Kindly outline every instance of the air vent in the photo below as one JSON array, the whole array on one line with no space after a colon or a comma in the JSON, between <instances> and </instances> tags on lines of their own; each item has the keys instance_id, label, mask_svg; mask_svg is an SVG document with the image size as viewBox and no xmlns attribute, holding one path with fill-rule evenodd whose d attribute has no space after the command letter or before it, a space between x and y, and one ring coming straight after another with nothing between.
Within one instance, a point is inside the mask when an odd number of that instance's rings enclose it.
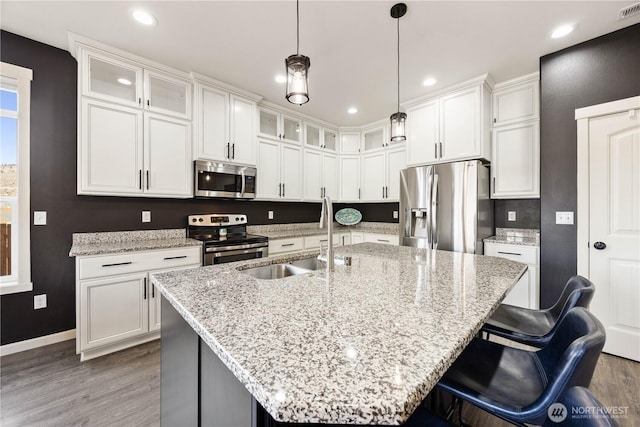
<instances>
[{"instance_id":1,"label":"air vent","mask_svg":"<svg viewBox=\"0 0 640 427\"><path fill-rule=\"evenodd\" d=\"M619 21L630 17L633 16L640 14L640 2L634 4L624 8L620 9L617 20Z\"/></svg>"}]
</instances>

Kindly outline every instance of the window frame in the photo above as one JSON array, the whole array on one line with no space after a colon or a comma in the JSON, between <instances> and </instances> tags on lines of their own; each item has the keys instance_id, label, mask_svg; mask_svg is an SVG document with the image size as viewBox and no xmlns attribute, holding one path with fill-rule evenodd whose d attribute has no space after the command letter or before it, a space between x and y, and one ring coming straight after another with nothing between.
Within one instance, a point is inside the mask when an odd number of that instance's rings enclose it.
<instances>
[{"instance_id":1,"label":"window frame","mask_svg":"<svg viewBox=\"0 0 640 427\"><path fill-rule=\"evenodd\" d=\"M30 114L32 70L0 61L0 85L4 88L18 92L18 102L17 115L18 123L17 130L18 138L17 157L16 161L18 172L16 177L18 190L17 215L17 234L12 226L12 259L17 254L17 263L12 263L12 275L0 277L0 295L30 291L34 289L31 280L30 247ZM14 266L17 266L17 272L13 271Z\"/></svg>"}]
</instances>

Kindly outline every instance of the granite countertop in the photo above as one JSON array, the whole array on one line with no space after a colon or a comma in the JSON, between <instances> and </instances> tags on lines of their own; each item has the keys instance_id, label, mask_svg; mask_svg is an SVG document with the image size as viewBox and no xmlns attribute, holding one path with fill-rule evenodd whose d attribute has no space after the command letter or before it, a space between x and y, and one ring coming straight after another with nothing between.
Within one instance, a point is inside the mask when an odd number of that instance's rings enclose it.
<instances>
[{"instance_id":1,"label":"granite countertop","mask_svg":"<svg viewBox=\"0 0 640 427\"><path fill-rule=\"evenodd\" d=\"M185 237L185 229L169 229L167 230L154 230L111 232L85 233L74 233L72 239L72 245L69 255L70 257L109 254L123 252L139 251L197 246L201 246L203 242Z\"/></svg>"},{"instance_id":2,"label":"granite countertop","mask_svg":"<svg viewBox=\"0 0 640 427\"><path fill-rule=\"evenodd\" d=\"M320 228L317 222L312 223L277 224L271 225L249 226L247 228L249 233L266 236L271 239L276 239L322 235L326 235L326 228ZM398 235L398 230L399 224L395 223L368 222L364 222L351 226L344 226L334 221L333 229L335 233L348 232L355 231L381 234Z\"/></svg>"},{"instance_id":3,"label":"granite countertop","mask_svg":"<svg viewBox=\"0 0 640 427\"><path fill-rule=\"evenodd\" d=\"M201 338L275 420L283 422L399 425L407 419L526 270L526 265L500 258L371 243L337 247L336 254L353 256L352 266L336 266L334 273L321 270L276 280L260 280L239 271L247 268L315 256L315 251L151 275L151 280Z\"/></svg>"},{"instance_id":4,"label":"granite countertop","mask_svg":"<svg viewBox=\"0 0 640 427\"><path fill-rule=\"evenodd\" d=\"M540 246L540 232L536 229L526 229L504 228L496 228L496 235L483 239L484 242L489 242L530 246Z\"/></svg>"}]
</instances>

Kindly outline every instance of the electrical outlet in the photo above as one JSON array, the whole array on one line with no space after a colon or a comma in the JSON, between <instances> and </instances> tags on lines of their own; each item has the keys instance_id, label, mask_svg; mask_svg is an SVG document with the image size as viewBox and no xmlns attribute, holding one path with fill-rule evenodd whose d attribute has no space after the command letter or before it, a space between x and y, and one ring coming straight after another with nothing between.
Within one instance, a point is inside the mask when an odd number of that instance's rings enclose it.
<instances>
[{"instance_id":1,"label":"electrical outlet","mask_svg":"<svg viewBox=\"0 0 640 427\"><path fill-rule=\"evenodd\" d=\"M46 225L47 221L47 212L45 211L34 211L34 225Z\"/></svg>"},{"instance_id":2,"label":"electrical outlet","mask_svg":"<svg viewBox=\"0 0 640 427\"><path fill-rule=\"evenodd\" d=\"M35 295L34 298L34 310L36 309L40 309L48 307L47 306L47 301L46 294L43 294L39 295Z\"/></svg>"},{"instance_id":3,"label":"electrical outlet","mask_svg":"<svg viewBox=\"0 0 640 427\"><path fill-rule=\"evenodd\" d=\"M573 225L574 223L574 212L570 211L571 212L556 212L556 224L567 225Z\"/></svg>"},{"instance_id":4,"label":"electrical outlet","mask_svg":"<svg viewBox=\"0 0 640 427\"><path fill-rule=\"evenodd\" d=\"M268 219L273 220L274 218L274 211L268 211Z\"/></svg>"},{"instance_id":5,"label":"electrical outlet","mask_svg":"<svg viewBox=\"0 0 640 427\"><path fill-rule=\"evenodd\" d=\"M142 221L143 223L147 223L151 222L151 212L149 211L142 211Z\"/></svg>"},{"instance_id":6,"label":"electrical outlet","mask_svg":"<svg viewBox=\"0 0 640 427\"><path fill-rule=\"evenodd\" d=\"M508 211L508 221L516 221L516 211Z\"/></svg>"},{"instance_id":7,"label":"electrical outlet","mask_svg":"<svg viewBox=\"0 0 640 427\"><path fill-rule=\"evenodd\" d=\"M395 210L393 212L393 217L394 219L398 219L398 212L399 211Z\"/></svg>"}]
</instances>

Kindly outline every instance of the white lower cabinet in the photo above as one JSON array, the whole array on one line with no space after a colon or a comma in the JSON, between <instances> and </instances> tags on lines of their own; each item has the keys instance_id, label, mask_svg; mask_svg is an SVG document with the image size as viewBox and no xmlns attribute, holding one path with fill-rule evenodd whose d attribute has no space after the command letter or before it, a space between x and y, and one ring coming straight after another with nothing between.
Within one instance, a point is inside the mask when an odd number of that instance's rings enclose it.
<instances>
[{"instance_id":1,"label":"white lower cabinet","mask_svg":"<svg viewBox=\"0 0 640 427\"><path fill-rule=\"evenodd\" d=\"M151 283L149 274L196 267L201 265L201 248L196 247L76 257L76 352L81 355L81 360L86 360L159 338L160 320L160 294Z\"/></svg>"},{"instance_id":2,"label":"white lower cabinet","mask_svg":"<svg viewBox=\"0 0 640 427\"><path fill-rule=\"evenodd\" d=\"M363 233L364 242L378 243L385 244L395 245L399 245L399 236L397 235L382 234L372 233Z\"/></svg>"},{"instance_id":3,"label":"white lower cabinet","mask_svg":"<svg viewBox=\"0 0 640 427\"><path fill-rule=\"evenodd\" d=\"M272 255L285 253L299 251L303 250L305 246L304 239L303 237L295 237L293 238L273 239L269 239L269 255Z\"/></svg>"},{"instance_id":4,"label":"white lower cabinet","mask_svg":"<svg viewBox=\"0 0 640 427\"><path fill-rule=\"evenodd\" d=\"M539 248L537 247L493 242L484 242L484 255L489 256L494 256L524 263L528 265L528 269L517 284L513 287L509 293L503 301L503 303L520 307L532 309L539 309Z\"/></svg>"}]
</instances>

